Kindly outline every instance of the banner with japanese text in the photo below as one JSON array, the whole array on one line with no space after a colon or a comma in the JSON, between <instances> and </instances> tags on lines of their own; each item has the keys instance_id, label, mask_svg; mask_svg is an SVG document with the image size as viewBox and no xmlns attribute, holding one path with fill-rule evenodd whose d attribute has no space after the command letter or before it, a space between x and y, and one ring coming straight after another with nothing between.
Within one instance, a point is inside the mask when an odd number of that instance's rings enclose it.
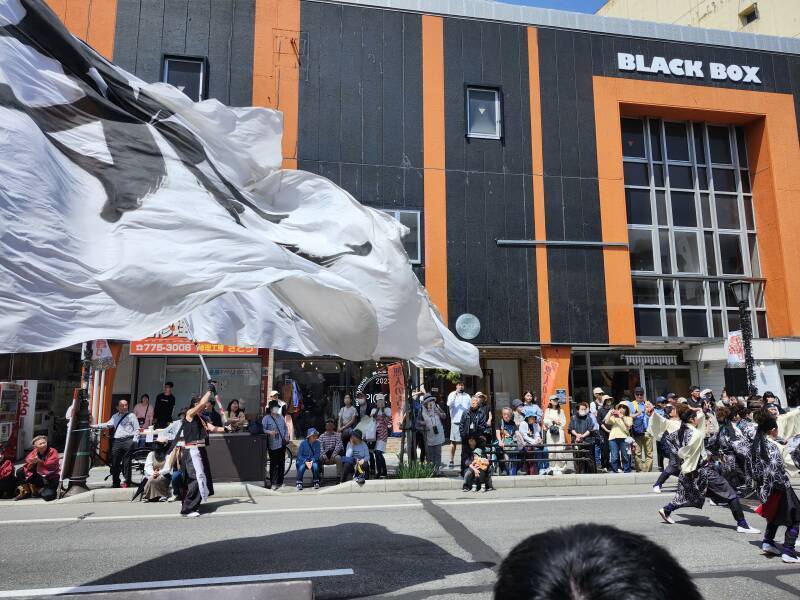
<instances>
[{"instance_id":1,"label":"banner with japanese text","mask_svg":"<svg viewBox=\"0 0 800 600\"><path fill-rule=\"evenodd\" d=\"M559 366L559 362L550 360L544 359L542 360L541 375L541 396L542 406L546 406L546 401L549 396L555 394L556 386L556 377Z\"/></svg>"},{"instance_id":2,"label":"banner with japanese text","mask_svg":"<svg viewBox=\"0 0 800 600\"><path fill-rule=\"evenodd\" d=\"M394 431L401 431L406 393L405 379L403 365L399 362L388 365L387 370L389 385L391 410L393 427Z\"/></svg>"}]
</instances>

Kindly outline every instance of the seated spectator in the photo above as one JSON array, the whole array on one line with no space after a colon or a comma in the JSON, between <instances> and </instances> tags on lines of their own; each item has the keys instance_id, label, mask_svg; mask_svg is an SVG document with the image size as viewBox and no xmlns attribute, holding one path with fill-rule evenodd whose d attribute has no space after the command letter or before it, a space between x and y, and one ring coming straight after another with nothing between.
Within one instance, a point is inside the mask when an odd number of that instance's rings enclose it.
<instances>
[{"instance_id":1,"label":"seated spectator","mask_svg":"<svg viewBox=\"0 0 800 600\"><path fill-rule=\"evenodd\" d=\"M501 460L500 467L506 475L516 475L519 465L516 438L517 427L514 422L512 409L505 406L502 410L502 418L496 431L496 440L498 448L498 456Z\"/></svg>"},{"instance_id":2,"label":"seated spectator","mask_svg":"<svg viewBox=\"0 0 800 600\"><path fill-rule=\"evenodd\" d=\"M523 413L525 408L525 405L522 400L518 399L514 399L511 403L511 409L513 413L513 418L515 424L518 428L520 424L524 419Z\"/></svg>"},{"instance_id":3,"label":"seated spectator","mask_svg":"<svg viewBox=\"0 0 800 600\"><path fill-rule=\"evenodd\" d=\"M22 467L17 470L16 478L18 487L15 500L20 500L32 496L40 495L43 500L50 501L56 498L60 475L60 466L59 453L55 448L49 447L47 436L37 436L32 440L33 448L26 457Z\"/></svg>"},{"instance_id":4,"label":"seated spectator","mask_svg":"<svg viewBox=\"0 0 800 600\"><path fill-rule=\"evenodd\" d=\"M16 480L13 467L13 462L5 457L4 454L5 447L0 444L0 499L8 499L13 497L16 486Z\"/></svg>"},{"instance_id":5,"label":"seated spectator","mask_svg":"<svg viewBox=\"0 0 800 600\"><path fill-rule=\"evenodd\" d=\"M299 445L296 461L296 485L297 491L302 491L303 487L302 482L306 470L311 470L312 474L312 482L315 490L320 488L320 469L321 445L318 439L320 433L313 427L308 429L305 440Z\"/></svg>"},{"instance_id":6,"label":"seated spectator","mask_svg":"<svg viewBox=\"0 0 800 600\"><path fill-rule=\"evenodd\" d=\"M492 483L490 462L489 459L484 457L483 451L479 448L474 448L472 455L472 459L468 467L465 472L464 480L463 491L472 491L474 486L474 492L480 492L482 484L485 492L494 490Z\"/></svg>"},{"instance_id":7,"label":"seated spectator","mask_svg":"<svg viewBox=\"0 0 800 600\"><path fill-rule=\"evenodd\" d=\"M620 599L633 600L703 600L687 571L665 549L643 536L609 526L592 523L550 530L529 537L512 549L500 566L493 596L497 600L517 599L566 600Z\"/></svg>"},{"instance_id":8,"label":"seated spectator","mask_svg":"<svg viewBox=\"0 0 800 600\"><path fill-rule=\"evenodd\" d=\"M173 481L172 474L172 463L173 454L168 452L167 444L161 437L156 445L156 448L147 455L144 468L144 475L146 478L143 489L141 500L149 502L156 501L167 501L170 496L170 488Z\"/></svg>"},{"instance_id":9,"label":"seated spectator","mask_svg":"<svg viewBox=\"0 0 800 600\"><path fill-rule=\"evenodd\" d=\"M369 450L367 445L364 441L362 432L357 429L353 429L351 433L350 442L348 443L345 455L342 459L343 469L341 480L342 483L346 481L352 476L354 481L362 485L369 475Z\"/></svg>"},{"instance_id":10,"label":"seated spectator","mask_svg":"<svg viewBox=\"0 0 800 600\"><path fill-rule=\"evenodd\" d=\"M541 429L537 421L537 413L533 410L531 406L526 406L523 414L524 418L518 429L516 436L517 440L517 446L523 450L523 456L532 456L534 460L526 460L524 464L521 468L531 475L538 473L544 475L549 472L549 462L547 458L547 451L542 446L543 441L541 433Z\"/></svg>"},{"instance_id":11,"label":"seated spectator","mask_svg":"<svg viewBox=\"0 0 800 600\"><path fill-rule=\"evenodd\" d=\"M240 406L238 399L233 399L227 404L226 415L228 425L231 429L232 432L241 432L246 431L248 424L244 411Z\"/></svg>"},{"instance_id":12,"label":"seated spectator","mask_svg":"<svg viewBox=\"0 0 800 600\"><path fill-rule=\"evenodd\" d=\"M335 422L333 418L328 418L325 422L325 431L319 436L319 440L321 447L320 466L321 470L326 465L336 465L337 480L341 480L342 462L342 457L344 450L341 439L341 435L335 430Z\"/></svg>"}]
</instances>

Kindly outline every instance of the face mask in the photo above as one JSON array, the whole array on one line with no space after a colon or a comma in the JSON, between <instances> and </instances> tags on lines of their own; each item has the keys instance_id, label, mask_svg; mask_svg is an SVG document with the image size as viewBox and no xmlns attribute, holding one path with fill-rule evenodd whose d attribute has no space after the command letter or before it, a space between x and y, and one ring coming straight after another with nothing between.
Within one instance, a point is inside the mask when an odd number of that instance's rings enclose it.
<instances>
[{"instance_id":1,"label":"face mask","mask_svg":"<svg viewBox=\"0 0 800 600\"><path fill-rule=\"evenodd\" d=\"M272 414L275 415L279 414L280 412L280 408L278 407L273 407L271 410Z\"/></svg>"},{"instance_id":2,"label":"face mask","mask_svg":"<svg viewBox=\"0 0 800 600\"><path fill-rule=\"evenodd\" d=\"M585 416L587 415L587 411L583 410L579 410L579 415L581 416Z\"/></svg>"}]
</instances>

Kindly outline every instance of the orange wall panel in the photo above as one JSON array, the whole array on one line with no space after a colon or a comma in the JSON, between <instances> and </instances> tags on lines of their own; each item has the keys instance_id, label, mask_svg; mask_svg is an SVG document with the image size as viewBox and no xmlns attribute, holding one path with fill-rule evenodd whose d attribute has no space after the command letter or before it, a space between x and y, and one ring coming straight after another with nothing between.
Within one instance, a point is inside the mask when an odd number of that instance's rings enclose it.
<instances>
[{"instance_id":1,"label":"orange wall panel","mask_svg":"<svg viewBox=\"0 0 800 600\"><path fill-rule=\"evenodd\" d=\"M566 389L569 394L571 355L571 348L563 346L550 346L542 345L541 350L541 355L543 359L554 361L558 363L559 367L556 373L556 389ZM566 425L569 425L570 415L570 407L569 402L562 406L566 416ZM541 398L541 404L542 410L546 409L548 405L548 398ZM570 440L570 434L566 433L566 441Z\"/></svg>"},{"instance_id":2,"label":"orange wall panel","mask_svg":"<svg viewBox=\"0 0 800 600\"><path fill-rule=\"evenodd\" d=\"M48 5L61 20L72 34L82 39L109 60L113 59L117 5L117 0L46 0Z\"/></svg>"},{"instance_id":3,"label":"orange wall panel","mask_svg":"<svg viewBox=\"0 0 800 600\"><path fill-rule=\"evenodd\" d=\"M448 317L446 209L445 138L444 69L444 44L443 21L441 17L422 15L422 54L424 197L425 266L425 282L430 297L441 313L445 324L449 324Z\"/></svg>"}]
</instances>

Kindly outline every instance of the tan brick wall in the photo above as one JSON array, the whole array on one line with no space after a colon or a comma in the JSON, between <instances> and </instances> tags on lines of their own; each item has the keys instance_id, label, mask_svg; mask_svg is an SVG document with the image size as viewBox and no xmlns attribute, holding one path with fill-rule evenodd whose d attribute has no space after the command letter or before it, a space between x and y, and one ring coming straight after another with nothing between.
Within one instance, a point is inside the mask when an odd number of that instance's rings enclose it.
<instances>
[{"instance_id":1,"label":"tan brick wall","mask_svg":"<svg viewBox=\"0 0 800 600\"><path fill-rule=\"evenodd\" d=\"M482 366L485 366L485 360L492 359L515 359L519 360L520 383L520 394L523 395L525 391L530 390L538 397L541 383L540 353L540 349L518 348L509 347L507 348L480 348L480 356L482 360Z\"/></svg>"}]
</instances>

